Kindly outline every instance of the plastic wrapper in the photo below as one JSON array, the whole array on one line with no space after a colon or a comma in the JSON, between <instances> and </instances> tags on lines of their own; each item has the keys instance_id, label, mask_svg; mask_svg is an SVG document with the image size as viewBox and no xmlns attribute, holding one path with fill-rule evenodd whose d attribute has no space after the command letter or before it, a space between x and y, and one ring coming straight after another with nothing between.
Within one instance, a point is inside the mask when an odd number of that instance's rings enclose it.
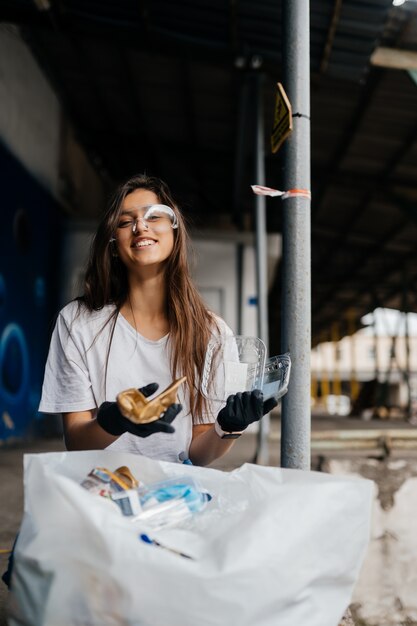
<instances>
[{"instance_id":1,"label":"plastic wrapper","mask_svg":"<svg viewBox=\"0 0 417 626\"><path fill-rule=\"evenodd\" d=\"M83 488L93 495L109 498L116 504L123 514L127 516L136 515L141 511L141 507L138 492L139 482L133 475L128 467L124 466L118 468L113 472L104 467L94 467L80 483Z\"/></svg>"},{"instance_id":2,"label":"plastic wrapper","mask_svg":"<svg viewBox=\"0 0 417 626\"><path fill-rule=\"evenodd\" d=\"M139 496L142 509L135 519L135 521L143 521L154 528L166 528L176 526L196 513L203 511L211 498L210 494L197 485L193 479L187 476L176 478L159 482L143 487L139 491Z\"/></svg>"}]
</instances>

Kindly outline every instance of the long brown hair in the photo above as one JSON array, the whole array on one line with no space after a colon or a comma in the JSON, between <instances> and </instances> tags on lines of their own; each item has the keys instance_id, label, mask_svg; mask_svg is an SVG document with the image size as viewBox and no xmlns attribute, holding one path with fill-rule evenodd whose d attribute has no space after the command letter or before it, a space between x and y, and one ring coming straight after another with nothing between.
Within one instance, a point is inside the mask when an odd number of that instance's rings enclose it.
<instances>
[{"instance_id":1,"label":"long brown hair","mask_svg":"<svg viewBox=\"0 0 417 626\"><path fill-rule=\"evenodd\" d=\"M154 192L161 203L168 205L174 210L178 220L178 228L174 230L174 246L166 265L167 313L170 331L169 340L171 348L171 370L173 378L183 375L187 377L191 411L194 422L198 422L203 411L207 410L206 401L200 391L200 384L208 342L212 331L217 325L191 280L187 255L190 245L185 223L168 187L161 179L143 174L131 178L117 189L107 209L100 222L93 240L85 276L83 303L90 310L98 310L109 304L115 304L114 323L122 305L129 299L129 286L126 268L117 255L114 242L111 242L115 232L124 199L131 193L138 189L145 189Z\"/></svg>"}]
</instances>

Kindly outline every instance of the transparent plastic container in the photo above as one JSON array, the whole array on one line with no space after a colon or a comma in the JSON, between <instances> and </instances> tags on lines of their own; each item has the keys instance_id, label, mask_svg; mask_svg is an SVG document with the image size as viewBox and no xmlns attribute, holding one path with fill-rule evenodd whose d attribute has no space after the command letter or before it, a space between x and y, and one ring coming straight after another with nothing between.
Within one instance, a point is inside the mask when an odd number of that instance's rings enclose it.
<instances>
[{"instance_id":1,"label":"transparent plastic container","mask_svg":"<svg viewBox=\"0 0 417 626\"><path fill-rule=\"evenodd\" d=\"M267 359L265 365L262 390L264 395L264 400L273 397L277 400L283 396L288 390L291 367L291 362L290 353L288 352L281 355L274 356Z\"/></svg>"},{"instance_id":2,"label":"transparent plastic container","mask_svg":"<svg viewBox=\"0 0 417 626\"><path fill-rule=\"evenodd\" d=\"M201 392L207 399L225 402L230 394L262 388L266 354L266 347L262 340L256 337L238 336L226 336L222 335L214 338L209 341L203 372Z\"/></svg>"},{"instance_id":3,"label":"transparent plastic container","mask_svg":"<svg viewBox=\"0 0 417 626\"><path fill-rule=\"evenodd\" d=\"M287 393L291 367L290 353L274 356L266 359L266 347L262 340L256 337L221 335L210 340L206 355L202 378L201 393L209 400L224 403L230 395L240 392L251 391L258 388L263 391L265 399L275 396L277 400Z\"/></svg>"}]
</instances>

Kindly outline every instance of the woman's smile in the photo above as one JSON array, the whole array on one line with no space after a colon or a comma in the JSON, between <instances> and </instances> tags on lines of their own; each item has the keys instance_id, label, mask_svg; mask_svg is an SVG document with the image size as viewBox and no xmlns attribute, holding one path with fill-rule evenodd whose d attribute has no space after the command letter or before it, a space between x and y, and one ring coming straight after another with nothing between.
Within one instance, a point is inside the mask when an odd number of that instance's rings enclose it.
<instances>
[{"instance_id":1,"label":"woman's smile","mask_svg":"<svg viewBox=\"0 0 417 626\"><path fill-rule=\"evenodd\" d=\"M142 237L140 238L136 238L131 247L137 249L142 249L147 248L151 246L153 246L158 243L156 240L146 237Z\"/></svg>"}]
</instances>

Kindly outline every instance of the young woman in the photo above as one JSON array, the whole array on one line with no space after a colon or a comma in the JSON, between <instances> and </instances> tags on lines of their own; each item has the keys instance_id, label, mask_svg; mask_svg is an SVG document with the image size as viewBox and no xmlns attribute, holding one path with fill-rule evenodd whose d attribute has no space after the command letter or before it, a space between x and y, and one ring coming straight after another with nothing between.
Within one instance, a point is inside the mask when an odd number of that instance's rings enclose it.
<instances>
[{"instance_id":1,"label":"young woman","mask_svg":"<svg viewBox=\"0 0 417 626\"><path fill-rule=\"evenodd\" d=\"M98 227L92 246L84 284L84 295L66 306L60 313L53 334L45 374L40 412L62 413L66 446L71 450L105 448L135 452L160 460L181 461L188 458L195 464L206 465L226 452L245 428L271 410L276 403L274 399L264 402L261 391L232 395L216 417L214 408L199 390L208 342L213 334L232 334L225 322L207 310L191 280L187 261L188 241L185 224L166 184L159 179L139 174L120 186ZM139 387L146 397L152 395L159 386L160 392L179 376L187 376L187 381L179 391L179 404L172 404L158 420L149 424L135 425L121 414L115 401L117 393L131 387Z\"/></svg>"}]
</instances>

